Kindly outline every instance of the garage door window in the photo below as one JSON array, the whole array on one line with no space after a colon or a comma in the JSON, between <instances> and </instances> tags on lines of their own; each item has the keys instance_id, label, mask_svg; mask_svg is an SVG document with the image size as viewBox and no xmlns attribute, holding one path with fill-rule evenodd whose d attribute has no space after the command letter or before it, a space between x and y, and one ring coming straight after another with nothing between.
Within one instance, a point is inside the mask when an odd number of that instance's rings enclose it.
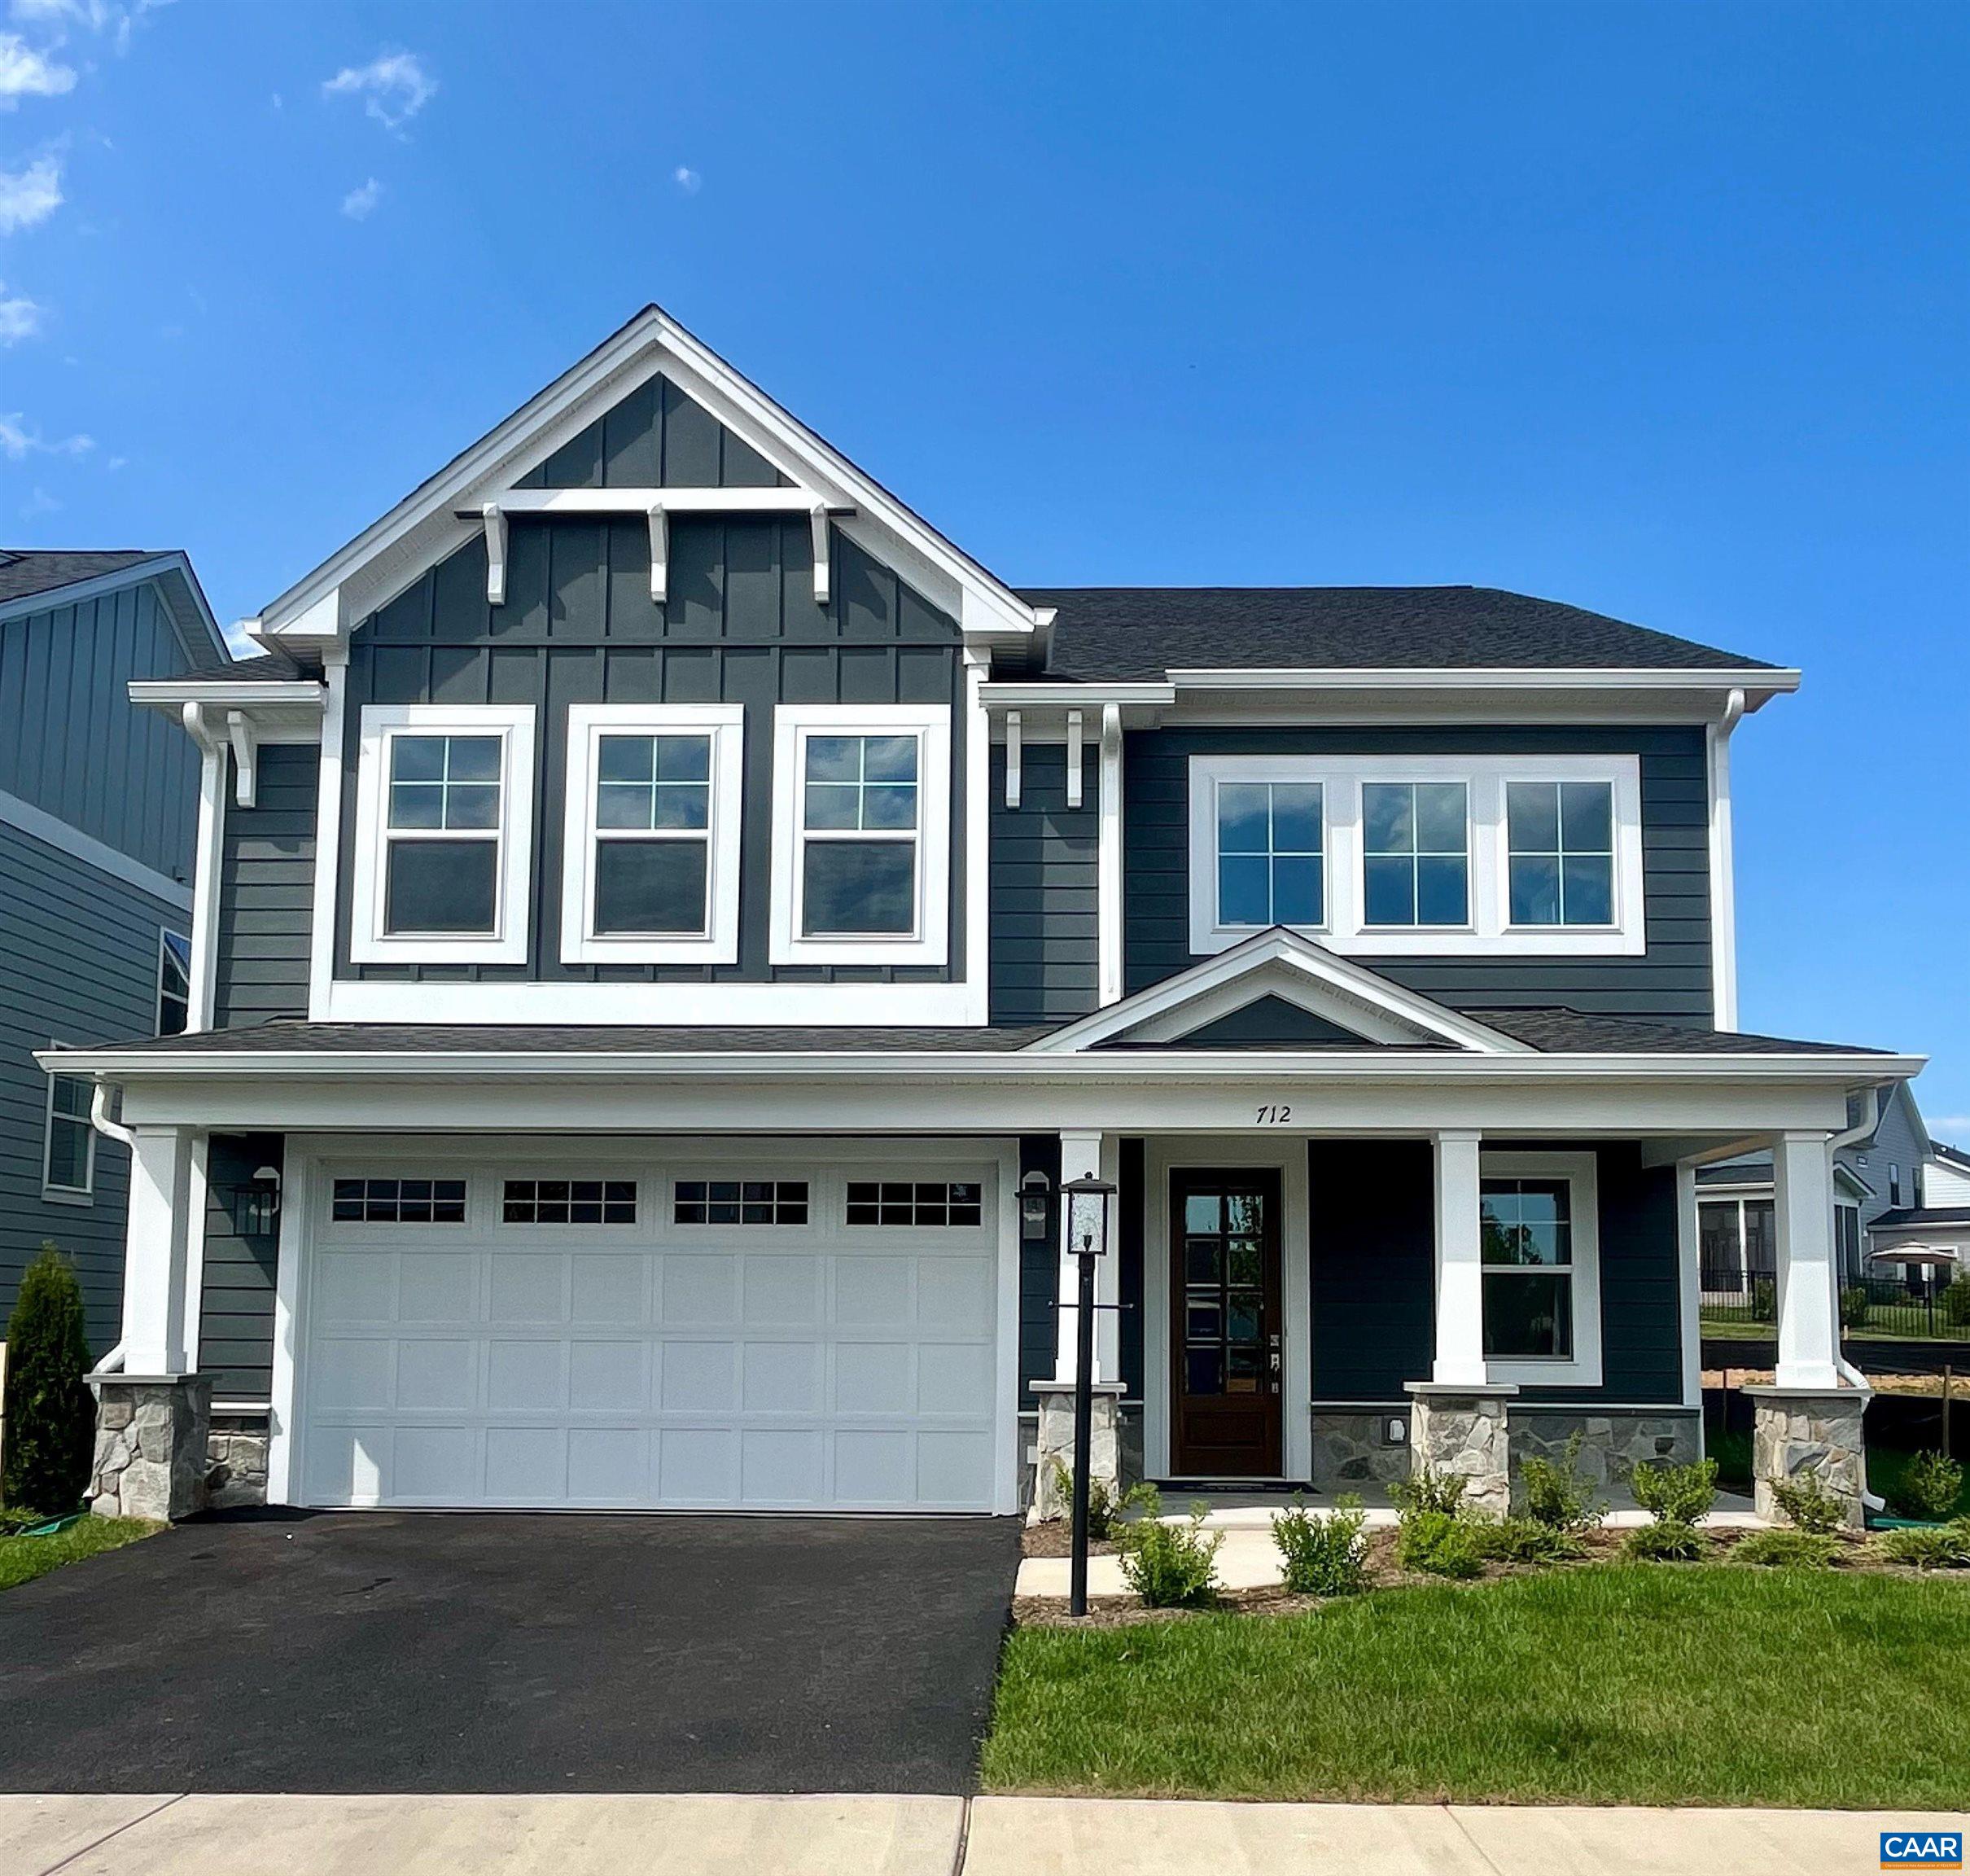
<instances>
[{"instance_id":1,"label":"garage door window","mask_svg":"<svg viewBox=\"0 0 1970 1876\"><path fill-rule=\"evenodd\" d=\"M501 1218L509 1225L634 1225L636 1221L637 1188L634 1181L592 1180L509 1180L504 1182Z\"/></svg>"},{"instance_id":2,"label":"garage door window","mask_svg":"<svg viewBox=\"0 0 1970 1876\"><path fill-rule=\"evenodd\" d=\"M891 1181L850 1181L847 1187L846 1221L849 1225L906 1226L978 1226L982 1221L982 1188L976 1183L936 1183Z\"/></svg>"},{"instance_id":3,"label":"garage door window","mask_svg":"<svg viewBox=\"0 0 1970 1876\"><path fill-rule=\"evenodd\" d=\"M336 1179L333 1183L332 1216L338 1222L463 1225L466 1221L466 1181L462 1179Z\"/></svg>"},{"instance_id":4,"label":"garage door window","mask_svg":"<svg viewBox=\"0 0 1970 1876\"><path fill-rule=\"evenodd\" d=\"M809 1193L807 1181L680 1181L676 1186L674 1217L678 1225L806 1225L809 1216Z\"/></svg>"}]
</instances>

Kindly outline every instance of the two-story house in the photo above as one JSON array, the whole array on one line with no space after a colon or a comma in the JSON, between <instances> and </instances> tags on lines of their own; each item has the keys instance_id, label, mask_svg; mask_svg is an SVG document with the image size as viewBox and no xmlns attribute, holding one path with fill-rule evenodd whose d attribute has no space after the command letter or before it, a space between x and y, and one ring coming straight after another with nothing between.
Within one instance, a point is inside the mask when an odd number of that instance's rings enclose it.
<instances>
[{"instance_id":1,"label":"two-story house","mask_svg":"<svg viewBox=\"0 0 1970 1876\"><path fill-rule=\"evenodd\" d=\"M1855 1497L1861 1402L1836 1340L1831 1146L1855 1094L1915 1072L1911 1058L1736 1032L1728 747L1740 718L1795 687L1798 674L1562 604L1480 588L1034 590L1007 585L657 309L647 309L265 609L254 670L132 687L198 739L214 804L193 929L189 1032L50 1059L107 1085L136 1155L123 1381L106 1381L98 1501L133 1502L132 1413L202 1454L208 1388L229 1488L294 1505L1012 1511L1074 1373L1075 1290L1053 1195L1088 1175L1115 1187L1096 1345L1101 1405L1129 1468L1162 1480L1345 1483L1454 1464L1495 1501L1513 1450L1581 1431L1605 1463L1698 1449L1696 1168L1759 1147L1773 1151L1782 1310L1772 1464L1823 1466Z\"/></svg>"},{"instance_id":2,"label":"two-story house","mask_svg":"<svg viewBox=\"0 0 1970 1876\"><path fill-rule=\"evenodd\" d=\"M90 1079L42 1072L36 1051L174 1032L185 1026L199 770L196 755L174 727L129 701L128 683L221 668L230 655L189 563L181 552L0 550L0 1336L24 1269L49 1242L72 1259L83 1285L90 1340L99 1354L116 1343L120 1316L127 1167L122 1148L92 1129Z\"/></svg>"}]
</instances>

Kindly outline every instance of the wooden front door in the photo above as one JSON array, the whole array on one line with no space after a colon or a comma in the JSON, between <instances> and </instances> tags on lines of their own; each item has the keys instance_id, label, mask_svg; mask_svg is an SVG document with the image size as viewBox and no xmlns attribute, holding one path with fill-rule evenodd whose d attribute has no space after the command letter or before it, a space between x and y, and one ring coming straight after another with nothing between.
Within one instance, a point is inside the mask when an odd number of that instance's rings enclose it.
<instances>
[{"instance_id":1,"label":"wooden front door","mask_svg":"<svg viewBox=\"0 0 1970 1876\"><path fill-rule=\"evenodd\" d=\"M1280 1175L1276 1168L1177 1170L1171 1174L1171 1275L1173 1365L1171 1466L1176 1475L1203 1479L1277 1478L1282 1471L1280 1256Z\"/></svg>"}]
</instances>

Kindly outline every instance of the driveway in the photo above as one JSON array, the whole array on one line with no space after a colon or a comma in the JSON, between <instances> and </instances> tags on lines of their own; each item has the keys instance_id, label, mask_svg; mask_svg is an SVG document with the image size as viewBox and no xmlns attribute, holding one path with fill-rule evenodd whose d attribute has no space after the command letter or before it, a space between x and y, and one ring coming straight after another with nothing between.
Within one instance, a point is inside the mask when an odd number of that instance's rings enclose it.
<instances>
[{"instance_id":1,"label":"driveway","mask_svg":"<svg viewBox=\"0 0 1970 1876\"><path fill-rule=\"evenodd\" d=\"M0 1791L58 1792L970 1792L1018 1563L1018 1523L1011 1519L841 1519L265 1512L210 1516L0 1594Z\"/></svg>"}]
</instances>

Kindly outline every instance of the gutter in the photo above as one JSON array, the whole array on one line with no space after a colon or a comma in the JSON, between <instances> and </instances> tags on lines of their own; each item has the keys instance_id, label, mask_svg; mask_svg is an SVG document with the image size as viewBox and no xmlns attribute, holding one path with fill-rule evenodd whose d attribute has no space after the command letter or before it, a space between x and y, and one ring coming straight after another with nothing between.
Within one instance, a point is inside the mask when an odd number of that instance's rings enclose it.
<instances>
[{"instance_id":1,"label":"gutter","mask_svg":"<svg viewBox=\"0 0 1970 1876\"><path fill-rule=\"evenodd\" d=\"M132 1131L109 1120L107 1114L108 1084L98 1080L93 1090L90 1115L90 1125L98 1133L128 1150L134 1150L135 1142ZM120 1339L89 1371L90 1379L120 1373L124 1367L127 1348L127 1342Z\"/></svg>"}]
</instances>

